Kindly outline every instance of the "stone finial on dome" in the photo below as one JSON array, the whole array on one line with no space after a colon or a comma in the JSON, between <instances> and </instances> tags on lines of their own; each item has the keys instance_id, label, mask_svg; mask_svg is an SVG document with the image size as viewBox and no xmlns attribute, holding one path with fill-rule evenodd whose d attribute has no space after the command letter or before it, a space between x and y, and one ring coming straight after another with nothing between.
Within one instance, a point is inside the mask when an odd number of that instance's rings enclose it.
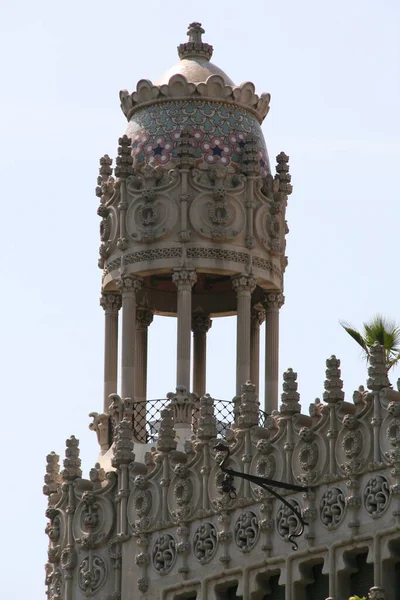
<instances>
[{"instance_id":1,"label":"stone finial on dome","mask_svg":"<svg viewBox=\"0 0 400 600\"><path fill-rule=\"evenodd\" d=\"M187 34L189 38L189 41L178 46L178 53L181 60L190 57L199 57L207 59L205 60L210 60L212 56L213 50L212 46L202 41L202 35L205 31L199 22L194 22L189 24Z\"/></svg>"}]
</instances>

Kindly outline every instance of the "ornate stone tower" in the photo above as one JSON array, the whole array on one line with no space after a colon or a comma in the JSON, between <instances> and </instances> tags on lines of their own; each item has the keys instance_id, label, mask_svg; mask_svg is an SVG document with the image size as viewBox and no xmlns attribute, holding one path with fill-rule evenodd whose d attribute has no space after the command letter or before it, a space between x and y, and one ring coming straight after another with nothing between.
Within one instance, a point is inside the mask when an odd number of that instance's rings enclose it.
<instances>
[{"instance_id":1,"label":"ornate stone tower","mask_svg":"<svg viewBox=\"0 0 400 600\"><path fill-rule=\"evenodd\" d=\"M256 95L252 82L236 86L223 71L211 63L212 46L202 41L203 30L199 23L191 23L188 31L189 41L178 46L180 61L155 84L148 80L140 80L134 93L120 92L121 106L128 121L127 134L120 139L114 180L109 156L102 157L97 193L100 198L101 240L99 266L103 269L102 304L106 312L104 412L108 412L109 394L117 392L117 311L122 303L122 366L120 387L122 396L146 400L146 330L153 314L176 316L178 326L177 385L202 397L206 390L206 336L212 317L237 314L237 394L248 379L259 385L259 327L266 312L266 412L276 409L278 401L278 331L279 309L283 302L283 275L285 268L285 213L287 197L291 190L287 155L278 155L277 174L272 177L261 124L269 109L270 94ZM194 336L194 357L191 361L191 328ZM193 389L189 388L193 368Z\"/></svg>"},{"instance_id":2,"label":"ornate stone tower","mask_svg":"<svg viewBox=\"0 0 400 600\"><path fill-rule=\"evenodd\" d=\"M189 25L189 41L178 48L181 61L156 84L142 79L133 93L121 92L122 108L129 122L127 133L120 139L114 177L109 156L102 157L97 191L101 224L100 266L103 270L101 305L105 312L104 411L91 414L100 447L100 458L86 480L81 474L78 439L68 438L62 471L56 453L48 454L44 491L48 499L46 532L49 538L46 578L48 600L223 600L344 600L355 593L373 600L397 600L400 587L400 394L389 382L383 348L376 344L371 348L366 392L361 385L351 402L345 401L339 361L334 355L327 360L323 399L310 404L309 414L301 414L296 372L289 368L283 375L282 403L278 409L278 330L285 265L285 207L291 190L287 155L278 154L277 174L272 177L260 124L268 112L269 95L256 96L251 82L237 86L210 61L213 47L203 42L200 23ZM215 400L205 392L206 337L212 318L237 314L237 396L231 401ZM161 401L146 398L147 332L155 313L178 318L176 389ZM266 318L265 415L258 400L260 323ZM121 357L118 361L118 325L121 306ZM190 355L192 331L194 356Z\"/></svg>"}]
</instances>

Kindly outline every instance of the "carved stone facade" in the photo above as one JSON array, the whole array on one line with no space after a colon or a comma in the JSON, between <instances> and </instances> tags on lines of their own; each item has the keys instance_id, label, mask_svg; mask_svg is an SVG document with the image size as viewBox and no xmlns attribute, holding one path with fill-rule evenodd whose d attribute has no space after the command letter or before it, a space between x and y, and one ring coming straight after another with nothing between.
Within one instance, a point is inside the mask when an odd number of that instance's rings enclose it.
<instances>
[{"instance_id":1,"label":"carved stone facade","mask_svg":"<svg viewBox=\"0 0 400 600\"><path fill-rule=\"evenodd\" d=\"M103 270L101 304L105 314L105 356L103 410L91 415L101 454L86 480L82 474L78 439L68 438L62 470L56 452L48 454L43 492L48 498L46 533L49 539L46 581L48 600L80 600L91 597L101 600L212 600L234 598L245 600L345 600L353 593L369 595L370 600L395 600L400 580L400 393L390 386L381 346L372 347L367 386L355 392L351 403L345 400L338 358L328 358L323 398L310 405L309 414L302 414L296 372L289 368L284 374L282 400L278 410L279 311L283 305L283 276L286 266L286 205L292 190L287 154L277 155L276 175L272 175L261 124L269 109L269 94L256 95L251 82L236 87L226 74L210 62L212 47L203 41L200 23L189 25L189 41L179 46L180 63L157 84L142 79L133 93L121 92L121 107L128 120L127 134L120 137L114 171L109 155L102 156L96 190L100 228L99 266ZM221 402L206 393L206 340L212 317L237 314L237 396L220 412ZM147 330L155 315L177 316L177 389L164 400L150 401L146 396L147 356ZM262 412L258 396L260 325L266 319L265 396ZM234 477L222 471L223 447L229 447L228 467L244 477ZM276 480L272 488L257 485L251 475ZM297 486L297 491L278 488L284 483ZM192 329L194 336L194 361L191 355ZM196 390L190 387L191 371Z\"/></svg>"},{"instance_id":2,"label":"carved stone facade","mask_svg":"<svg viewBox=\"0 0 400 600\"><path fill-rule=\"evenodd\" d=\"M49 555L46 569L49 598L83 598L96 595L100 598L180 598L183 593L190 597L217 599L219 586L237 586L237 596L251 599L264 598L265 581L279 573L279 586L285 586L285 598L301 599L311 581L304 574L310 565L321 564L329 579L329 599L342 600L350 595L356 555L365 556L368 563L378 563L373 572L370 598L395 599L394 590L398 584L396 564L400 564L400 540L398 468L400 393L386 386L383 362L376 361L370 369L369 392L349 403L342 397L310 405L309 415L299 413L295 374L291 369L284 376L287 391L283 394L281 410L268 418L265 428L258 425L258 401L253 385L244 385L239 413L226 438L231 451L230 466L237 471L310 486L306 492L284 492L284 497L308 522L305 534L298 539L299 551L294 553L287 541L300 530L299 520L287 506L249 481L235 478L237 498L228 497L221 483L218 452L213 449L218 437L212 397L201 398L199 427L190 432L184 450L177 451L175 423L191 422L196 403L182 390L168 395L170 406L162 411L157 447L148 447L144 462L136 461L135 454L140 445L133 442L128 403L122 402L118 415L126 415L114 428L113 469L101 474L99 465L92 471L90 480L82 479L77 439L68 439L64 469L60 473L57 454L49 454L44 492L49 497L47 534L49 538ZM332 356L327 362L326 388L331 386L333 363L340 378L339 361Z\"/></svg>"}]
</instances>

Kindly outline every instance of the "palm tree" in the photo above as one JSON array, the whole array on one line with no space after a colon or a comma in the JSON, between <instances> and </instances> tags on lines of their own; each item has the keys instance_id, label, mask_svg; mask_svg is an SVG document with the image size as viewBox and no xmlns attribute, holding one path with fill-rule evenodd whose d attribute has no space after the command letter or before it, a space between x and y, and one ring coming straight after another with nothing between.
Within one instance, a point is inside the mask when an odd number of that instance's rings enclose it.
<instances>
[{"instance_id":1,"label":"palm tree","mask_svg":"<svg viewBox=\"0 0 400 600\"><path fill-rule=\"evenodd\" d=\"M400 329L393 320L386 318L377 313L369 322L363 324L363 331L360 332L347 323L341 321L340 324L351 337L360 345L368 362L370 356L370 348L376 341L385 349L386 365L388 369L396 365L400 360Z\"/></svg>"}]
</instances>

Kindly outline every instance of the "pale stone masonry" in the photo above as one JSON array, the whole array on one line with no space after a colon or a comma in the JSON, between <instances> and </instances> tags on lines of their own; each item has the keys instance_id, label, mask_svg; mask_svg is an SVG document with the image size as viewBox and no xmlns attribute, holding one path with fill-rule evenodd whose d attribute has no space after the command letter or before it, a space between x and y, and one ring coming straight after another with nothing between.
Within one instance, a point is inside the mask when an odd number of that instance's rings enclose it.
<instances>
[{"instance_id":1,"label":"pale stone masonry","mask_svg":"<svg viewBox=\"0 0 400 600\"><path fill-rule=\"evenodd\" d=\"M43 492L48 498L46 533L49 539L46 581L48 600L208 600L240 598L244 600L346 600L351 594L368 595L371 600L397 600L400 582L400 393L390 385L381 346L372 347L366 387L355 392L352 401L345 400L338 358L327 359L324 398L311 403L308 414L302 414L296 374L291 368L283 373L283 391L279 405L279 323L286 264L286 205L292 191L287 154L277 155L276 174L272 175L261 123L269 111L270 94L257 95L250 81L238 86L210 60L214 48L201 40L204 31L199 23L189 25L189 41L178 46L180 61L156 84L142 78L133 93L120 92L121 106L128 121L127 133L120 138L115 170L108 154L101 158L96 194L99 199L101 298L105 321L104 397L97 400L103 412L90 414L99 445L99 458L86 480L82 474L78 439L68 438L62 467L55 451L48 455ZM232 401L215 399L207 393L207 335L213 320L236 314L236 396ZM148 329L154 317L177 318L176 390L154 401L147 396ZM228 467L246 478L227 479L220 466L229 448ZM257 486L251 475L278 481L270 491ZM265 319L265 365L260 365L260 328ZM259 378L265 378L265 399L258 399ZM295 484L303 490L280 489L279 484ZM225 341L221 338L219 352L224 353Z\"/></svg>"}]
</instances>

